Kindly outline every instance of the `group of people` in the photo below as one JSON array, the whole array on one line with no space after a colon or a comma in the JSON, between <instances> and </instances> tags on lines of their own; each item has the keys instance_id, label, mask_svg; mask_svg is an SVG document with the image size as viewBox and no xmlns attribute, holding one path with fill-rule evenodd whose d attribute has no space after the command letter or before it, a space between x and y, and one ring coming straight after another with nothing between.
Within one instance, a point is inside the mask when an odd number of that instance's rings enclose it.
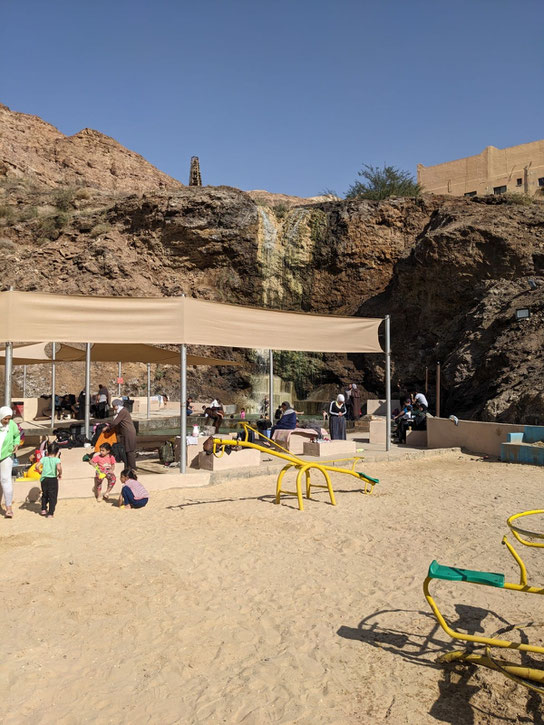
<instances>
[{"instance_id":1,"label":"group of people","mask_svg":"<svg viewBox=\"0 0 544 725\"><path fill-rule=\"evenodd\" d=\"M95 470L93 492L97 501L108 501L110 494L116 483L115 467L116 461L112 453L111 445L105 442L100 445L98 452L90 458L89 463ZM121 471L120 478L122 486L118 499L118 507L143 508L148 502L149 495L145 487L138 481L136 472L129 466ZM101 490L105 481L106 491Z\"/></svg>"},{"instance_id":2,"label":"group of people","mask_svg":"<svg viewBox=\"0 0 544 725\"><path fill-rule=\"evenodd\" d=\"M113 400L115 415L110 430L119 432L125 445L128 463L120 475L122 486L118 501L119 507L141 508L147 504L149 494L138 480L135 471L136 431L129 413L123 408L121 400ZM1 406L0 411L0 478L5 504L5 518L13 519L13 481L12 476L13 466L21 441L19 428L13 419L13 410L8 406ZM37 467L40 477L41 493L41 515L50 518L54 516L58 499L59 481L62 477L62 467L58 442L47 442L44 453ZM116 482L115 471L116 460L111 453L111 444L103 443L90 461L95 469L95 479L94 492L97 500L107 499ZM107 488L106 492L102 496L102 485L105 479Z\"/></svg>"},{"instance_id":3,"label":"group of people","mask_svg":"<svg viewBox=\"0 0 544 725\"><path fill-rule=\"evenodd\" d=\"M59 483L62 476L62 467L58 444L50 441L46 446L46 454L40 461L38 469L40 473L40 481L42 493L40 514L45 517L50 518L54 516L58 499ZM93 491L97 501L108 501L110 493L116 483L115 468L116 462L111 453L111 445L103 443L96 454L89 461L95 471ZM122 486L117 502L119 508L142 508L148 503L149 495L147 491L137 479L136 473L131 468L124 468L120 475ZM106 493L102 493L102 482L106 479L107 487Z\"/></svg>"},{"instance_id":4,"label":"group of people","mask_svg":"<svg viewBox=\"0 0 544 725\"><path fill-rule=\"evenodd\" d=\"M405 444L408 429L417 430L426 430L426 420L428 413L428 400L424 394L416 389L414 390L405 398L401 409L397 411L393 411L393 421L397 423L396 442L400 444Z\"/></svg>"},{"instance_id":5,"label":"group of people","mask_svg":"<svg viewBox=\"0 0 544 725\"><path fill-rule=\"evenodd\" d=\"M85 408L86 395L85 390L81 390L78 397L72 394L55 395L55 414L60 419L72 418L77 419L83 419ZM110 394L108 389L104 384L100 384L96 393L91 395L90 404L90 413L92 417L103 419L108 416L111 405ZM43 396L48 402L41 412L42 415L51 416L52 410L52 396Z\"/></svg>"},{"instance_id":6,"label":"group of people","mask_svg":"<svg viewBox=\"0 0 544 725\"><path fill-rule=\"evenodd\" d=\"M225 414L222 402L219 398L214 398L209 405L203 405L200 415L201 415L205 418L209 418L214 428L216 435L219 431ZM188 397L186 401L186 411L187 417L196 413L194 401L192 397ZM244 413L241 417L245 419L245 413L245 409L241 409Z\"/></svg>"}]
</instances>

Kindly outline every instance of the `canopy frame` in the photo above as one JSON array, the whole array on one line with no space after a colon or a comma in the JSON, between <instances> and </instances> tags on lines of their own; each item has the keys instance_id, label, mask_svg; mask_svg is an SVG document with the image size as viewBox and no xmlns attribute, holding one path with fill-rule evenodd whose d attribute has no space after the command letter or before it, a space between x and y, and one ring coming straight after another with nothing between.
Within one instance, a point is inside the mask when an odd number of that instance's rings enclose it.
<instances>
[{"instance_id":1,"label":"canopy frame","mask_svg":"<svg viewBox=\"0 0 544 725\"><path fill-rule=\"evenodd\" d=\"M91 343L138 344L143 338L147 343L178 344L180 372L180 472L186 472L186 446L182 445L187 433L186 404L187 344L250 348L268 347L269 351L269 411L272 415L273 399L273 350L380 353L385 353L386 420L386 451L390 450L391 428L391 373L390 318L364 318L277 311L223 304L181 296L176 298L140 298L65 296L10 291L0 293L0 338L6 339L5 366L5 404L11 403L11 374L13 358L13 339L29 343L44 336L68 342L80 342L82 328L86 330L85 367L85 432L90 433L90 379ZM385 320L385 351L381 347L378 340L378 326ZM149 397L149 370L148 366L148 401Z\"/></svg>"}]
</instances>

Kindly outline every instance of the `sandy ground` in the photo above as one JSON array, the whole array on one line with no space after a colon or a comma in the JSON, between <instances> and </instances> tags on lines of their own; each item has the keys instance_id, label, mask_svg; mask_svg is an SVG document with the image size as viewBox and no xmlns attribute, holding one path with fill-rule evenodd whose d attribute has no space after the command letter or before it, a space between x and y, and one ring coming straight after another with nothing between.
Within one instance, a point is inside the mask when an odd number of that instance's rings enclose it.
<instances>
[{"instance_id":1,"label":"sandy ground","mask_svg":"<svg viewBox=\"0 0 544 725\"><path fill-rule=\"evenodd\" d=\"M146 509L131 512L91 500L60 501L54 520L42 520L33 504L17 511L13 521L0 520L2 620L2 654L0 661L3 724L154 723L338 724L365 723L543 723L541 698L495 673L479 668L445 668L435 662L440 653L451 649L451 641L435 624L420 589L430 561L506 573L510 581L517 581L517 571L501 542L507 516L521 510L544 507L544 472L534 467L483 462L462 454L437 459L367 464L368 472L382 479L373 496L362 496L355 479L336 475L337 508L328 504L326 492L320 493L299 513L292 497L273 505L274 478L246 479L201 489L155 493ZM434 588L447 616L460 628L491 633L508 623L544 620L544 600L529 595L441 582ZM544 551L524 551L531 579L544 582ZM543 638L544 627L524 629L534 642Z\"/></svg>"}]
</instances>

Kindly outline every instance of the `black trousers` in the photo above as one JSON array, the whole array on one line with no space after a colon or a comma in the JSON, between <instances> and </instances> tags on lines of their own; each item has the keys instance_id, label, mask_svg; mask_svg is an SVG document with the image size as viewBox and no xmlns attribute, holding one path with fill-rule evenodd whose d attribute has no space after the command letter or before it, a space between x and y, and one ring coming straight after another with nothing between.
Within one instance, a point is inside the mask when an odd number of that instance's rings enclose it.
<instances>
[{"instance_id":1,"label":"black trousers","mask_svg":"<svg viewBox=\"0 0 544 725\"><path fill-rule=\"evenodd\" d=\"M398 440L402 443L406 443L406 437L408 428L414 429L415 425L414 420L406 420L402 419L399 421L398 432Z\"/></svg>"},{"instance_id":2,"label":"black trousers","mask_svg":"<svg viewBox=\"0 0 544 725\"><path fill-rule=\"evenodd\" d=\"M53 515L56 507L58 495L58 478L49 477L41 480L42 497L41 502L42 510L46 510L51 515Z\"/></svg>"},{"instance_id":3,"label":"black trousers","mask_svg":"<svg viewBox=\"0 0 544 725\"><path fill-rule=\"evenodd\" d=\"M132 470L136 469L136 451L126 451L127 467L131 469Z\"/></svg>"}]
</instances>

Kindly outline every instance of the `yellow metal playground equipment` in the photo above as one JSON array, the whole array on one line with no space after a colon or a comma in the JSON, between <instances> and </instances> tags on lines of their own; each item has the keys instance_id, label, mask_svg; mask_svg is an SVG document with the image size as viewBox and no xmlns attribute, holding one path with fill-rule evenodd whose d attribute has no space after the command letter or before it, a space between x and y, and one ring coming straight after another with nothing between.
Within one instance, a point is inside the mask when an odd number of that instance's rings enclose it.
<instances>
[{"instance_id":1,"label":"yellow metal playground equipment","mask_svg":"<svg viewBox=\"0 0 544 725\"><path fill-rule=\"evenodd\" d=\"M526 567L520 556L505 535L501 541L507 548L519 567L520 573L520 584L506 582L503 574L461 569L456 567L443 566L434 561L430 565L428 574L423 587L426 599L439 623L446 633L454 639L484 645L485 653L479 654L466 650L454 651L441 656L439 662L455 662L478 664L498 671L517 683L537 692L544 694L544 669L538 669L516 665L492 656L491 651L494 647L528 653L544 654L544 647L494 638L461 633L451 628L446 621L429 591L430 582L434 579L453 581L460 581L473 584L496 587L531 594L544 594L544 587L528 585ZM517 522L520 518L540 514L544 514L544 510L531 510L512 515L508 518L507 523L515 539L525 546L544 549L544 533L537 533L519 527ZM538 540L528 542L524 537ZM518 624L514 629L521 629Z\"/></svg>"},{"instance_id":2,"label":"yellow metal playground equipment","mask_svg":"<svg viewBox=\"0 0 544 725\"><path fill-rule=\"evenodd\" d=\"M239 446L258 450L284 460L289 461L280 472L277 481L275 502L279 505L281 494L297 495L299 510L304 511L302 491L302 479L305 478L306 498L310 500L312 487L327 489L330 497L331 505L337 505L329 474L330 471L351 475L364 482L362 493L371 493L375 485L380 481L354 469L363 458L359 456L349 458L333 459L325 463L304 461L294 455L259 431L253 428L247 422L241 422L244 429L244 439L213 439L213 454L217 457L222 457L227 446ZM296 484L296 491L289 491L281 488L285 474L292 468L297 469ZM249 440L249 431L272 444L273 448L265 447ZM325 484L316 484L311 481L311 473L314 469L321 472L325 480ZM351 467L338 467L331 464L352 461Z\"/></svg>"}]
</instances>

